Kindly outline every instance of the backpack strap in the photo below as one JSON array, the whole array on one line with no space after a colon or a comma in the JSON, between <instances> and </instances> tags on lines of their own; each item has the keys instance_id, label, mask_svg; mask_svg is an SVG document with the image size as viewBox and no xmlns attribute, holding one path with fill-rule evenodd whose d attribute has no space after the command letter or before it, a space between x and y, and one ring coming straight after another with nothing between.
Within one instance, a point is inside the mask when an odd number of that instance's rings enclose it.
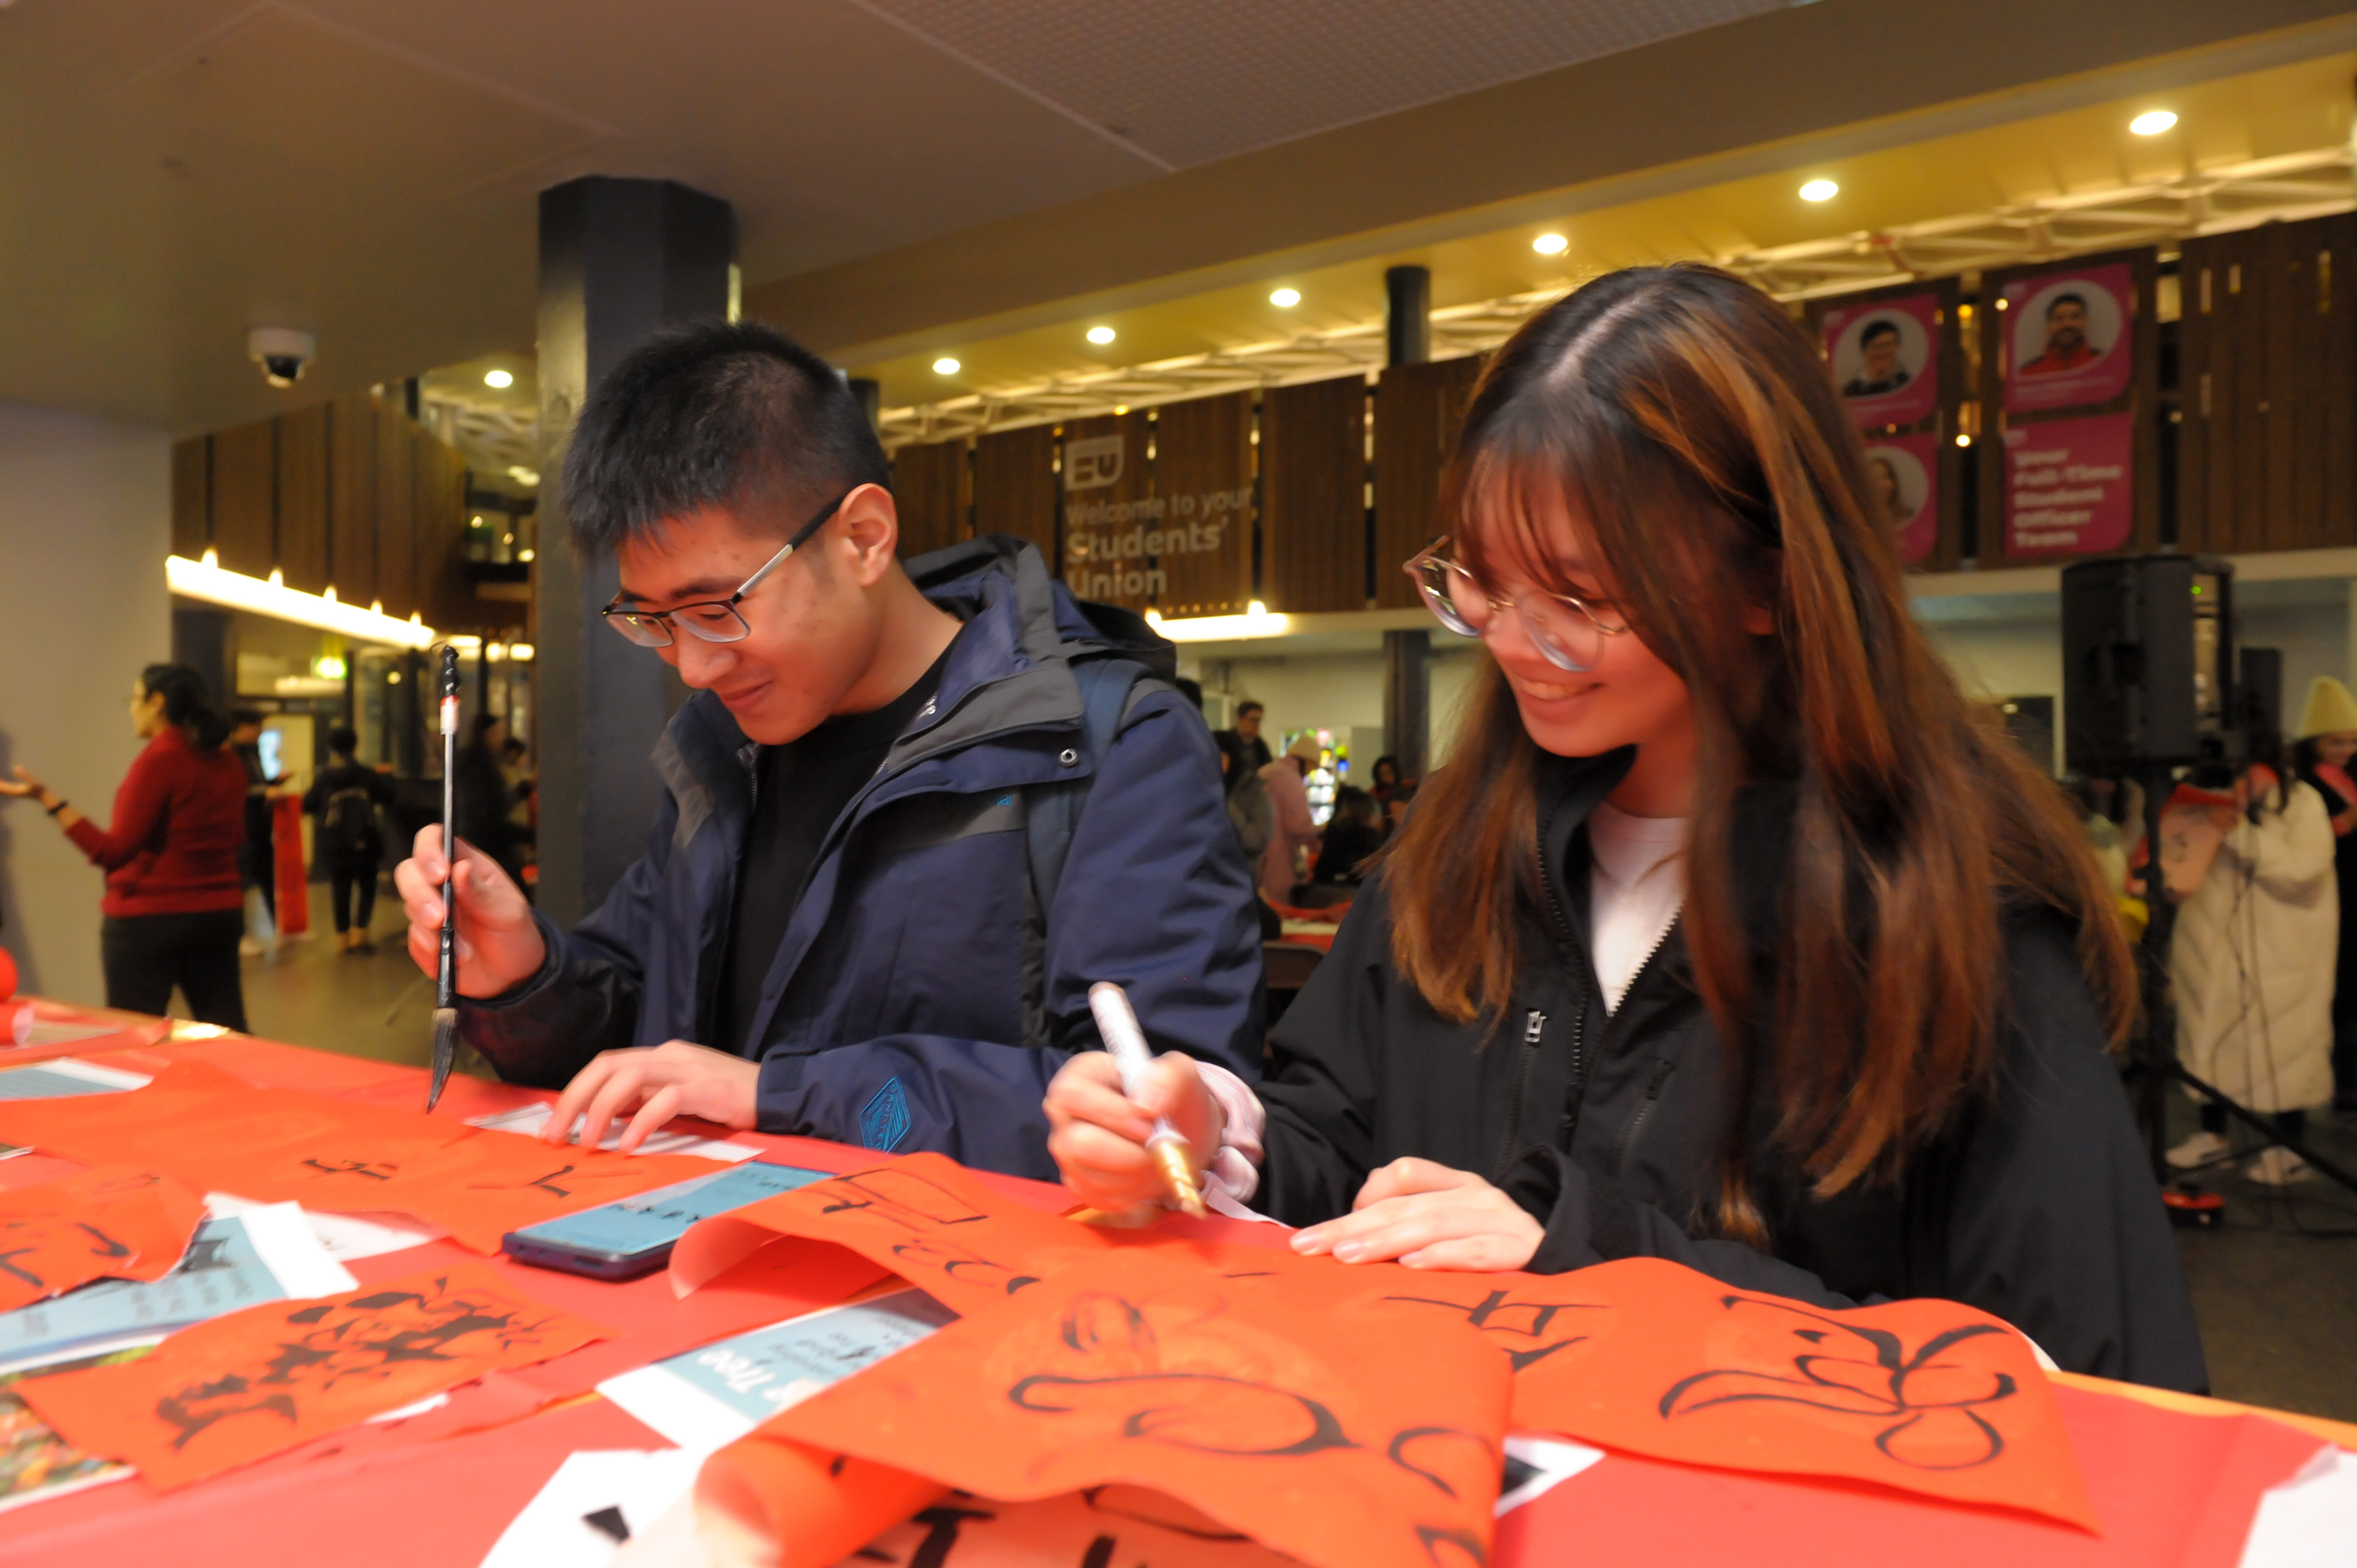
<instances>
[{"instance_id":1,"label":"backpack strap","mask_svg":"<svg viewBox=\"0 0 2357 1568\"><path fill-rule=\"evenodd\" d=\"M1177 689L1137 660L1109 655L1075 660L1070 665L1082 701L1081 751L1090 764L1086 772L1073 779L1029 786L1024 790L1026 846L1028 864L1022 966L1024 1044L1038 1049L1054 1045L1045 1009L1047 917L1056 894L1087 795L1121 729L1126 725L1137 702L1155 692Z\"/></svg>"}]
</instances>

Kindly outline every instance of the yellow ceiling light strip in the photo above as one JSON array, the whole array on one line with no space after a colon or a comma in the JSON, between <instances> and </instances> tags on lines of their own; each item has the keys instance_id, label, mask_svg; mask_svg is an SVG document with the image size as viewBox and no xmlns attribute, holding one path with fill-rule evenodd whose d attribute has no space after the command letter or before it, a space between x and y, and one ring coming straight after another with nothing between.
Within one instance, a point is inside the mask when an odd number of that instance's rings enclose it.
<instances>
[{"instance_id":1,"label":"yellow ceiling light strip","mask_svg":"<svg viewBox=\"0 0 2357 1568\"><path fill-rule=\"evenodd\" d=\"M341 634L359 640L424 650L436 639L436 630L414 619L405 620L221 568L208 562L192 561L175 555L166 561L169 591L180 596Z\"/></svg>"},{"instance_id":2,"label":"yellow ceiling light strip","mask_svg":"<svg viewBox=\"0 0 2357 1568\"><path fill-rule=\"evenodd\" d=\"M1248 614L1243 615L1163 618L1157 611L1149 610L1145 618L1162 636L1174 642L1219 641L1286 635L1291 629L1291 617L1268 611L1261 601L1252 601Z\"/></svg>"}]
</instances>

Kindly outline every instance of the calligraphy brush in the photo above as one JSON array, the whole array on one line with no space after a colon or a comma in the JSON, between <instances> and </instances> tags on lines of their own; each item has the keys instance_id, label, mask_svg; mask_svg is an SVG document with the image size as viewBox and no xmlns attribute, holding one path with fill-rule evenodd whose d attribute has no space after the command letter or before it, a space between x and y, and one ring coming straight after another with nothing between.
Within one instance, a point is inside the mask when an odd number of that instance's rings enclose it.
<instances>
[{"instance_id":1,"label":"calligraphy brush","mask_svg":"<svg viewBox=\"0 0 2357 1568\"><path fill-rule=\"evenodd\" d=\"M442 887L444 916L439 935L436 996L433 1018L431 1075L427 1110L430 1113L438 1101L455 1059L457 1041L455 939L455 769L459 697L459 673L456 650L446 643L442 650L440 679L440 729L443 744L443 845L446 875Z\"/></svg>"}]
</instances>

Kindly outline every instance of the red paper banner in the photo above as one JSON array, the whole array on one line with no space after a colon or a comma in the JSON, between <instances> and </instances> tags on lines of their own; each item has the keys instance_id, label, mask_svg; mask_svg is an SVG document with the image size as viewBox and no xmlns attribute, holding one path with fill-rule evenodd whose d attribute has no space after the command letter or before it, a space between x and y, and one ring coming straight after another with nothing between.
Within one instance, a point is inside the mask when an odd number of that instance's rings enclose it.
<instances>
[{"instance_id":1,"label":"red paper banner","mask_svg":"<svg viewBox=\"0 0 2357 1568\"><path fill-rule=\"evenodd\" d=\"M1426 1568L1486 1561L1511 1390L1511 1371L1480 1335L1437 1316L1411 1328L1394 1310L1363 1305L1304 1315L1280 1294L1224 1279L1191 1261L1136 1254L1097 1259L1024 1287L1016 1297L964 1318L772 1420L762 1432L888 1465L996 1499L1023 1502L1114 1484L1153 1487L1293 1558L1325 1568Z\"/></svg>"},{"instance_id":2,"label":"red paper banner","mask_svg":"<svg viewBox=\"0 0 2357 1568\"><path fill-rule=\"evenodd\" d=\"M141 1170L109 1166L61 1180L0 1192L0 1311L12 1310L103 1277L154 1281L176 1267L205 1211L201 1197L167 1177Z\"/></svg>"},{"instance_id":3,"label":"red paper banner","mask_svg":"<svg viewBox=\"0 0 2357 1568\"><path fill-rule=\"evenodd\" d=\"M157 1490L172 1489L431 1396L492 1370L544 1361L607 1336L604 1328L539 1305L489 1265L469 1264L315 1300L266 1304L183 1329L139 1361L60 1374L23 1383L16 1391L52 1428L82 1452L128 1461Z\"/></svg>"},{"instance_id":4,"label":"red paper banner","mask_svg":"<svg viewBox=\"0 0 2357 1568\"><path fill-rule=\"evenodd\" d=\"M470 1127L450 1120L285 1090L260 1090L199 1062L177 1062L160 1070L147 1087L129 1092L0 1103L0 1136L91 1164L138 1163L170 1174L191 1187L265 1201L291 1200L325 1211L403 1211L448 1230L454 1239L479 1252L494 1252L505 1231L666 1184L713 1173L712 1162L686 1156L622 1155Z\"/></svg>"}]
</instances>

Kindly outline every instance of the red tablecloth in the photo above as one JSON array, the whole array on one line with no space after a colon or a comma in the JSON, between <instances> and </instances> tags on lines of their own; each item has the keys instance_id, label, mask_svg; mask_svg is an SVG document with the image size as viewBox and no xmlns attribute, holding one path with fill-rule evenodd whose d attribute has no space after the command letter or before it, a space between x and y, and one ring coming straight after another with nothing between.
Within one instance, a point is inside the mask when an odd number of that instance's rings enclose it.
<instances>
[{"instance_id":1,"label":"red tablecloth","mask_svg":"<svg viewBox=\"0 0 2357 1568\"><path fill-rule=\"evenodd\" d=\"M1754 1565L1900 1555L1911 1565L2181 1563L2190 1568L2232 1568L2258 1493L2300 1468L2324 1434L2357 1447L2357 1430L2297 1418L2266 1419L2233 1406L2072 1379L2060 1391L2087 1483L2107 1532L2101 1539L2027 1517L1926 1504L1872 1488L1705 1471L1615 1455L1508 1518L1491 1559L1501 1565L1563 1563L1652 1564L1739 1560ZM267 1568L274 1564L403 1568L475 1563L569 1452L587 1448L660 1448L664 1440L593 1395L486 1430L436 1438L401 1428L369 1427L160 1498L135 1478L0 1514L0 1566L172 1563L176 1568ZM0 1052L0 1066L61 1053L148 1070L174 1058L199 1058L256 1083L422 1108L423 1071L239 1036L120 1046L164 1028L109 1015L134 1032L55 1051ZM500 1262L527 1290L619 1331L616 1339L574 1353L613 1369L665 1353L704 1306L673 1301L663 1274L614 1285ZM780 1162L837 1171L874 1159L866 1151L816 1141L738 1133ZM551 1097L543 1092L454 1077L440 1112L467 1118ZM350 1264L363 1283L427 1267L451 1247L436 1243ZM70 1169L62 1161L31 1155L0 1164L0 1187L25 1185ZM991 1176L1006 1192L1050 1212L1070 1207L1060 1187ZM1276 1228L1215 1219L1205 1223L1225 1240L1281 1245Z\"/></svg>"}]
</instances>

